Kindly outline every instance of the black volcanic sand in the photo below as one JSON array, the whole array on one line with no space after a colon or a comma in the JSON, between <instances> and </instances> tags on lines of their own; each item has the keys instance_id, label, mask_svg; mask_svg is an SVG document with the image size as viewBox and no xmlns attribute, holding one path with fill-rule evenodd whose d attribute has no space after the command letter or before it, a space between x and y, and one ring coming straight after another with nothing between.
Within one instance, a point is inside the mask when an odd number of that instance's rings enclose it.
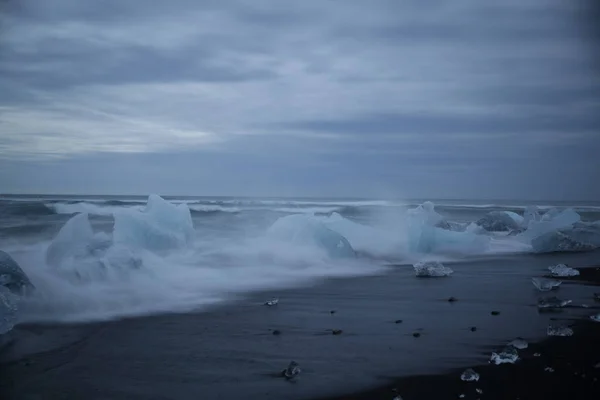
<instances>
[{"instance_id":1,"label":"black volcanic sand","mask_svg":"<svg viewBox=\"0 0 600 400\"><path fill-rule=\"evenodd\" d=\"M532 285L531 276L546 276L548 266L565 261L574 267L597 265L598 253L507 257L449 264L456 272L448 278L416 278L410 265L391 267L389 271L376 276L323 281L310 287L258 293L197 313L161 315L90 324L21 325L14 330L15 342L0 353L0 399L376 399L393 399L393 387L403 399L456 399L463 393L467 399L579 399L600 399L599 372L594 366L600 361L600 324L589 320L589 316L600 312L600 302L594 301L593 292L600 292L600 269L587 267L578 278L567 278L557 292L539 293ZM514 365L489 365L490 355L518 336L533 344L519 352L522 359ZM559 312L538 312L537 299L554 295L574 302ZM548 323L573 325L574 337L546 338ZM287 381L279 375L292 359L298 362L302 371L297 380ZM465 383L460 380L461 371L471 366L482 376L479 382ZM278 306L268 307L262 304L273 297L280 297Z\"/></svg>"}]
</instances>

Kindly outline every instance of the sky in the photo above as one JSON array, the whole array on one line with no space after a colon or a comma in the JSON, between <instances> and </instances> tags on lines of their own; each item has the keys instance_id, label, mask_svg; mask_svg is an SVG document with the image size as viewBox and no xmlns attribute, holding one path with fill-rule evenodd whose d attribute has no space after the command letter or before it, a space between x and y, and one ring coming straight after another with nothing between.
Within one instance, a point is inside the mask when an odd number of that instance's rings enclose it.
<instances>
[{"instance_id":1,"label":"sky","mask_svg":"<svg viewBox=\"0 0 600 400\"><path fill-rule=\"evenodd\" d=\"M593 0L507 0L500 2L473 0L287 0L158 0L0 0L0 193L209 195L509 199L600 200L600 30L596 26L600 13Z\"/></svg>"}]
</instances>

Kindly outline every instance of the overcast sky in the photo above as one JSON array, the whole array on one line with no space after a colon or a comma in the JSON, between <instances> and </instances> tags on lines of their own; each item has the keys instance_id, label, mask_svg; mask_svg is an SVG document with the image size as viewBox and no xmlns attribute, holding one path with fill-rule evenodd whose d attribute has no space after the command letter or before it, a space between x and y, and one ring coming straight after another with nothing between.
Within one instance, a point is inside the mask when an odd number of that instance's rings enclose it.
<instances>
[{"instance_id":1,"label":"overcast sky","mask_svg":"<svg viewBox=\"0 0 600 400\"><path fill-rule=\"evenodd\" d=\"M561 199L600 200L600 75L598 31L594 31L599 14L590 8L594 1L570 0L374 0L227 0L219 1L197 0L0 0L0 192L33 193L233 195L400 197L406 198Z\"/></svg>"}]
</instances>

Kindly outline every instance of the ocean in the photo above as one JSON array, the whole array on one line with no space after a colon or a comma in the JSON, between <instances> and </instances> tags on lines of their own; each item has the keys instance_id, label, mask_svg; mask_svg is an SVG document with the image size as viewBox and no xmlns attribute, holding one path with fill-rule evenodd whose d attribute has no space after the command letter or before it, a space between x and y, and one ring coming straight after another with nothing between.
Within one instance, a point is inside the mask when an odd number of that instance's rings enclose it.
<instances>
[{"instance_id":1,"label":"ocean","mask_svg":"<svg viewBox=\"0 0 600 400\"><path fill-rule=\"evenodd\" d=\"M564 283L559 294L577 304L566 315L540 313L536 305L540 293L532 286L531 277L547 275L549 266L564 263L576 267L600 265L598 250L579 252L535 251L521 222L533 205L537 206L539 221L568 209L577 213L580 220L572 224L595 234L600 218L600 202L432 200L435 209L430 211L424 200L235 198L231 197L164 197L167 201L189 211L192 227L181 244L178 215L163 214L158 222L135 219L146 209L147 196L16 196L0 195L0 249L12 256L36 288L19 300L16 319L0 352L0 388L7 398L124 398L199 398L204 399L263 398L310 399L374 387L396 377L441 372L445 369L486 363L493 347L520 336L534 342L545 337L547 325L563 318L586 318L593 308L593 287ZM86 256L70 251L68 241L58 251L68 254L54 259L48 256L62 229L74 217L86 213L95 241L85 243ZM491 212L508 212L521 228L487 231L476 223ZM454 271L451 276L433 279L417 279L412 265L419 262L440 262ZM292 360L299 362L303 372L298 382L289 383L278 374ZM315 242L296 239L323 226L328 236ZM86 226L69 227L73 244L86 239ZM348 241L353 257L337 257ZM274 297L280 302L272 308L263 304ZM176 233L164 236L162 226ZM174 243L158 242L163 236Z\"/></svg>"}]
</instances>

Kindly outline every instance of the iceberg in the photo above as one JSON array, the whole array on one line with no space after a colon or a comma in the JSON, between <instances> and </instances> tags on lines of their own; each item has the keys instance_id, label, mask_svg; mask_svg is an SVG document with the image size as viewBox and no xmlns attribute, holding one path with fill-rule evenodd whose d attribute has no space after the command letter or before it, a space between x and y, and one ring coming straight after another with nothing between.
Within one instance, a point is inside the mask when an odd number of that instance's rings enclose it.
<instances>
[{"instance_id":1,"label":"iceberg","mask_svg":"<svg viewBox=\"0 0 600 400\"><path fill-rule=\"evenodd\" d=\"M122 210L114 214L115 223L114 224L113 239L115 243L123 244L155 251L161 251L184 247L189 243L194 233L194 229L190 211L186 204L176 205L169 202L156 195L150 195L145 210L141 211L133 210Z\"/></svg>"},{"instance_id":2,"label":"iceberg","mask_svg":"<svg viewBox=\"0 0 600 400\"><path fill-rule=\"evenodd\" d=\"M452 268L446 267L441 263L437 262L420 262L413 265L417 277L443 277L451 275L453 272Z\"/></svg>"},{"instance_id":3,"label":"iceberg","mask_svg":"<svg viewBox=\"0 0 600 400\"><path fill-rule=\"evenodd\" d=\"M478 381L480 377L478 373L473 370L473 369L470 368L466 370L461 374L461 380L467 382L469 382Z\"/></svg>"},{"instance_id":4,"label":"iceberg","mask_svg":"<svg viewBox=\"0 0 600 400\"><path fill-rule=\"evenodd\" d=\"M437 227L443 219L440 215L435 212L433 204L428 201L422 205L414 209L408 211L408 246L410 251L421 253L453 253L468 254L484 252L488 249L490 241L489 237L482 236L469 231L468 227L466 232L457 232Z\"/></svg>"},{"instance_id":5,"label":"iceberg","mask_svg":"<svg viewBox=\"0 0 600 400\"><path fill-rule=\"evenodd\" d=\"M596 230L592 230L585 228L575 228L568 230L549 232L533 239L531 243L534 252L539 253L564 252L572 252L591 251L600 247L600 232Z\"/></svg>"},{"instance_id":6,"label":"iceberg","mask_svg":"<svg viewBox=\"0 0 600 400\"><path fill-rule=\"evenodd\" d=\"M572 336L574 332L571 328L562 326L548 326L547 331L547 335L550 336L559 336L563 337Z\"/></svg>"},{"instance_id":7,"label":"iceberg","mask_svg":"<svg viewBox=\"0 0 600 400\"><path fill-rule=\"evenodd\" d=\"M550 272L552 276L561 277L572 277L580 275L580 272L576 269L566 266L568 265L562 264L558 264L558 265L547 267Z\"/></svg>"},{"instance_id":8,"label":"iceberg","mask_svg":"<svg viewBox=\"0 0 600 400\"><path fill-rule=\"evenodd\" d=\"M0 251L0 285L8 288L11 292L21 294L29 288L33 288L33 285L27 276L15 260L7 253L1 250Z\"/></svg>"},{"instance_id":9,"label":"iceberg","mask_svg":"<svg viewBox=\"0 0 600 400\"><path fill-rule=\"evenodd\" d=\"M48 265L54 266L58 266L66 259L72 257L81 257L89 254L89 246L94 240L94 234L87 213L80 213L71 218L61 229L49 246L46 252L46 261Z\"/></svg>"},{"instance_id":10,"label":"iceberg","mask_svg":"<svg viewBox=\"0 0 600 400\"><path fill-rule=\"evenodd\" d=\"M571 228L581 219L578 213L570 208L558 213L546 214L545 215L546 218L539 221L529 220L526 231L517 236L523 240L530 241L547 233Z\"/></svg>"},{"instance_id":11,"label":"iceberg","mask_svg":"<svg viewBox=\"0 0 600 400\"><path fill-rule=\"evenodd\" d=\"M511 213L503 211L492 211L481 218L475 223L480 226L487 231L492 232L497 232L517 230L520 229L520 225L518 221L522 222L522 218L516 213Z\"/></svg>"},{"instance_id":12,"label":"iceberg","mask_svg":"<svg viewBox=\"0 0 600 400\"><path fill-rule=\"evenodd\" d=\"M559 287L562 283L562 281L555 280L551 279L541 278L532 278L532 282L535 287L540 291L545 292L553 290Z\"/></svg>"},{"instance_id":13,"label":"iceberg","mask_svg":"<svg viewBox=\"0 0 600 400\"><path fill-rule=\"evenodd\" d=\"M517 349L509 345L499 353L492 353L491 360L489 360L497 365L507 363L514 364L519 358Z\"/></svg>"},{"instance_id":14,"label":"iceberg","mask_svg":"<svg viewBox=\"0 0 600 400\"><path fill-rule=\"evenodd\" d=\"M279 218L267 231L267 235L276 239L286 241L296 245L311 246L316 246L326 251L329 256L333 258L354 258L356 255L354 250L346 238L337 232L330 229L322 222L313 216L300 214L296 214Z\"/></svg>"},{"instance_id":15,"label":"iceberg","mask_svg":"<svg viewBox=\"0 0 600 400\"><path fill-rule=\"evenodd\" d=\"M535 206L527 206L524 211L524 214L522 223L522 227L527 228L532 221L535 222L539 222L541 218L538 208Z\"/></svg>"},{"instance_id":16,"label":"iceberg","mask_svg":"<svg viewBox=\"0 0 600 400\"><path fill-rule=\"evenodd\" d=\"M6 286L0 285L0 335L5 334L13 328L17 321L17 313L18 307L17 307L19 298L16 294L12 293Z\"/></svg>"}]
</instances>

